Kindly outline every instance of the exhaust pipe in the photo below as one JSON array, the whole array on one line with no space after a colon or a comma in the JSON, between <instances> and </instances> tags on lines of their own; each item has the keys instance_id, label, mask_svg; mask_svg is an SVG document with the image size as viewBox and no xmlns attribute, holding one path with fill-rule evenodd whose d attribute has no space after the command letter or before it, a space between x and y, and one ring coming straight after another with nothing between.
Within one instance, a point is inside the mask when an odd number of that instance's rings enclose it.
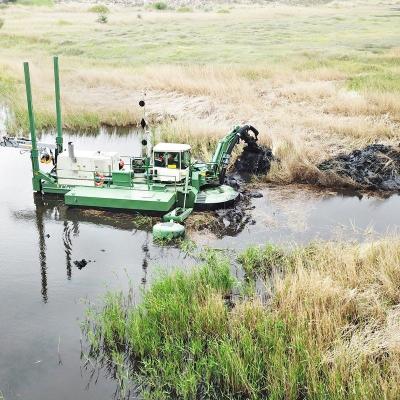
<instances>
[{"instance_id":1,"label":"exhaust pipe","mask_svg":"<svg viewBox=\"0 0 400 400\"><path fill-rule=\"evenodd\" d=\"M73 142L68 142L68 152L69 156L73 162L77 162L76 161L74 150L74 147Z\"/></svg>"}]
</instances>

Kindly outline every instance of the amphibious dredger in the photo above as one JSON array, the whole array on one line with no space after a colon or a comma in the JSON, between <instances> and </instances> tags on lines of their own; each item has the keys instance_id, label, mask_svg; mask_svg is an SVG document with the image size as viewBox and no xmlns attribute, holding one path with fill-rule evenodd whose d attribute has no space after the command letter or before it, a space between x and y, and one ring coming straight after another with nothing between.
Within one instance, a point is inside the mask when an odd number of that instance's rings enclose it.
<instances>
[{"instance_id":1,"label":"amphibious dredger","mask_svg":"<svg viewBox=\"0 0 400 400\"><path fill-rule=\"evenodd\" d=\"M31 92L29 64L24 62L24 70L31 139L4 137L1 145L30 149L33 175L32 179L33 191L63 195L65 204L69 206L91 207L113 209L135 210L141 212L162 213L164 223L156 225L153 231L155 235L162 237L180 236L184 231L184 227L176 223L185 221L195 207L204 209L217 208L236 201L238 194L231 186L224 185L225 175L233 148L242 140L250 148L258 149L257 142L258 131L250 125L238 126L220 140L211 161L206 163L193 162L191 156L191 148L189 144L159 143L154 146L150 154L139 157L121 155L116 152L92 151L83 151L74 148L74 144L69 142L65 151L63 144L58 59L54 57L55 92L57 121L57 134L55 146L37 142ZM54 168L49 172L43 172L38 161L54 163ZM141 123L143 129L147 126L144 118ZM139 105L144 106L144 101L140 101Z\"/></svg>"}]
</instances>

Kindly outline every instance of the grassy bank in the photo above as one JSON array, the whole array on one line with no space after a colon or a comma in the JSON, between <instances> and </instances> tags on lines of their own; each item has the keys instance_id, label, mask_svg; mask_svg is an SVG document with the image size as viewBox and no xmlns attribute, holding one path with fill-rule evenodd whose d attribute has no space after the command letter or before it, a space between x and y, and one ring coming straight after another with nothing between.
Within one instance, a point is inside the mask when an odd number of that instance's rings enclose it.
<instances>
[{"instance_id":1,"label":"grassy bank","mask_svg":"<svg viewBox=\"0 0 400 400\"><path fill-rule=\"evenodd\" d=\"M55 125L51 55L60 55L64 123L66 127L79 130L96 129L100 125L135 125L142 116L137 104L143 90L147 91L149 119L164 123L160 137L192 144L199 155L208 154L213 147L216 139L237 123L250 122L260 130L262 141L272 145L281 162L273 167L268 180L285 183L304 181L317 182L321 180L315 165L342 150L349 150L377 141L398 143L400 118L399 62L399 12L389 1L349 1L304 6L272 5L232 5L223 14L217 9L195 9L189 12L170 9L141 8L109 6L108 23L100 23L89 5L77 3L38 7L16 4L1 9L1 17L4 23L0 31L0 96L10 107L15 116L9 122L10 132L28 128L22 74L22 61L31 60L34 101L39 129Z\"/></svg>"},{"instance_id":2,"label":"grassy bank","mask_svg":"<svg viewBox=\"0 0 400 400\"><path fill-rule=\"evenodd\" d=\"M400 248L398 239L388 239L366 245L353 245L322 243L286 250L269 245L262 248L250 248L238 257L248 277L247 283L237 282L231 274L230 260L212 251L205 252L203 265L189 272L176 272L160 277L144 294L140 304L135 305L121 293L108 293L103 309L90 309L84 328L91 347L90 357L100 359L110 367L123 388L138 386L146 398L275 399L311 398L316 399L395 399L399 397L400 360L399 325ZM252 289L255 277L265 282L266 301Z\"/></svg>"}]
</instances>

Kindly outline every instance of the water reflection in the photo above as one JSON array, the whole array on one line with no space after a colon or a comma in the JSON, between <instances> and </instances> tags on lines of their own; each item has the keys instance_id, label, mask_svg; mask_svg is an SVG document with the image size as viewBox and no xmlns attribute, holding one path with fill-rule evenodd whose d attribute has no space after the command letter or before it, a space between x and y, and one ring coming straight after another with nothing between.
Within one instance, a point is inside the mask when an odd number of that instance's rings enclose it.
<instances>
[{"instance_id":1,"label":"water reflection","mask_svg":"<svg viewBox=\"0 0 400 400\"><path fill-rule=\"evenodd\" d=\"M66 259L67 279L69 280L71 279L72 271L71 264L72 244L70 233L71 232L68 221L64 221L63 224L64 227L63 232L63 243L65 251Z\"/></svg>"},{"instance_id":2,"label":"water reflection","mask_svg":"<svg viewBox=\"0 0 400 400\"><path fill-rule=\"evenodd\" d=\"M74 263L80 263L73 260L73 243L79 238L80 232L80 224L85 223L108 226L122 230L144 233L144 241L140 248L142 260L141 265L143 274L140 281L143 287L147 282L148 267L150 262L151 232L143 230L138 230L134 220L137 214L88 209L71 209L65 206L61 198L50 196L45 197L38 193L34 193L34 210L30 211L19 211L14 213L14 217L19 220L34 220L38 236L38 251L41 279L41 295L44 303L48 303L48 278L47 280L48 267L47 246L46 241L50 238L50 234L46 233L46 222L55 221L62 222L62 227L61 240L65 257L65 264L67 281L72 279ZM105 252L105 249L101 249L100 252Z\"/></svg>"},{"instance_id":3,"label":"water reflection","mask_svg":"<svg viewBox=\"0 0 400 400\"><path fill-rule=\"evenodd\" d=\"M43 216L44 208L42 207L36 207L36 227L38 232L39 252L39 258L41 278L41 291L43 302L47 303L48 299L47 288L47 272L46 249L46 245L44 225L44 220ZM36 195L35 197L35 205L36 203Z\"/></svg>"}]
</instances>

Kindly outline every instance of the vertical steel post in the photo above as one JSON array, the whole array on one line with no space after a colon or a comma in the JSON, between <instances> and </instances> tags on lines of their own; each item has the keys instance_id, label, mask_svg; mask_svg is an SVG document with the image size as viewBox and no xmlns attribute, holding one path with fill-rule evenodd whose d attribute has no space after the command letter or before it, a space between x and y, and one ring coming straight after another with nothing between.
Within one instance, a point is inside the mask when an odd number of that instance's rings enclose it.
<instances>
[{"instance_id":1,"label":"vertical steel post","mask_svg":"<svg viewBox=\"0 0 400 400\"><path fill-rule=\"evenodd\" d=\"M41 191L41 181L39 173L39 161L38 157L39 155L37 145L35 126L35 121L34 117L32 101L31 84L30 80L29 63L24 61L24 71L26 91L28 111L30 132L31 136L31 146L32 144L31 152L32 174L33 172L32 185L34 191Z\"/></svg>"},{"instance_id":2,"label":"vertical steel post","mask_svg":"<svg viewBox=\"0 0 400 400\"><path fill-rule=\"evenodd\" d=\"M58 57L54 56L53 60L54 68L55 91L56 110L57 124L57 136L56 140L57 150L57 155L63 151L63 145L62 122L61 108L60 95L60 89L59 70Z\"/></svg>"}]
</instances>

